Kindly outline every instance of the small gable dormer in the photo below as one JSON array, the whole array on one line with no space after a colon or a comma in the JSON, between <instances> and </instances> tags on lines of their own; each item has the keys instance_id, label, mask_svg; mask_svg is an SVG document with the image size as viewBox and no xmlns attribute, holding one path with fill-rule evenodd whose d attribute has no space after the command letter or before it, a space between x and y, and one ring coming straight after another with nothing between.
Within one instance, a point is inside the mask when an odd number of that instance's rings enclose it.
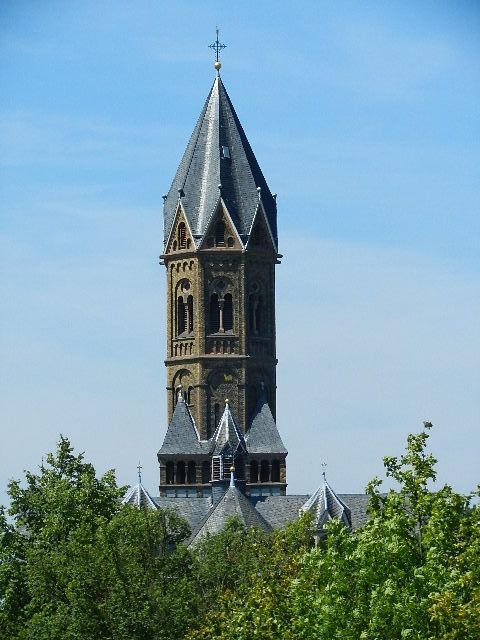
<instances>
[{"instance_id":1,"label":"small gable dormer","mask_svg":"<svg viewBox=\"0 0 480 640\"><path fill-rule=\"evenodd\" d=\"M246 247L247 251L252 251L277 252L276 245L261 203L259 203L252 225Z\"/></svg>"},{"instance_id":2,"label":"small gable dormer","mask_svg":"<svg viewBox=\"0 0 480 640\"><path fill-rule=\"evenodd\" d=\"M168 254L174 254L180 252L189 252L195 249L195 246L192 234L186 217L180 203L179 203L176 216L169 239L168 240L165 253Z\"/></svg>"},{"instance_id":3,"label":"small gable dormer","mask_svg":"<svg viewBox=\"0 0 480 640\"><path fill-rule=\"evenodd\" d=\"M224 204L220 200L216 210L210 221L205 233L200 249L209 251L214 250L233 250L238 251L243 249L243 245L233 222Z\"/></svg>"}]
</instances>

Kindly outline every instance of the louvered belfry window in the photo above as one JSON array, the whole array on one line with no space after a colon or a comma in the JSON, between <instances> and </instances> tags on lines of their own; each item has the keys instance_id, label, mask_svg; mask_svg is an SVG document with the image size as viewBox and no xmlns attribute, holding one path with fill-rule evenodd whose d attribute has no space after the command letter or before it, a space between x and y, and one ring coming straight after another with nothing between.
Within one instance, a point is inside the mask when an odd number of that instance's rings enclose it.
<instances>
[{"instance_id":1,"label":"louvered belfry window","mask_svg":"<svg viewBox=\"0 0 480 640\"><path fill-rule=\"evenodd\" d=\"M221 460L220 456L214 456L212 459L212 479L215 480L221 480L222 468Z\"/></svg>"},{"instance_id":2,"label":"louvered belfry window","mask_svg":"<svg viewBox=\"0 0 480 640\"><path fill-rule=\"evenodd\" d=\"M185 223L181 222L178 227L178 245L180 249L185 249L187 246L186 232L186 228Z\"/></svg>"},{"instance_id":3,"label":"louvered belfry window","mask_svg":"<svg viewBox=\"0 0 480 640\"><path fill-rule=\"evenodd\" d=\"M225 224L221 221L216 224L215 229L215 245L218 246L225 246L225 238L226 228Z\"/></svg>"}]
</instances>

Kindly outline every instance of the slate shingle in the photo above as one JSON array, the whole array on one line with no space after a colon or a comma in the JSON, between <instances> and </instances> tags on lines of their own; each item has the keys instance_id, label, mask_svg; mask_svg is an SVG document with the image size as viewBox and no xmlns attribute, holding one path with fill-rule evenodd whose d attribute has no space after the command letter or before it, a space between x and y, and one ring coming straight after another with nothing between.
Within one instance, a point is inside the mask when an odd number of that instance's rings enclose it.
<instances>
[{"instance_id":1,"label":"slate shingle","mask_svg":"<svg viewBox=\"0 0 480 640\"><path fill-rule=\"evenodd\" d=\"M194 420L186 402L180 394L172 416L172 418L162 445L157 455L170 454L187 455L204 454L209 452L209 443L206 441L200 441Z\"/></svg>"},{"instance_id":2,"label":"slate shingle","mask_svg":"<svg viewBox=\"0 0 480 640\"><path fill-rule=\"evenodd\" d=\"M287 451L280 436L279 432L268 404L264 395L262 395L259 400L255 409L253 419L249 430L246 436L246 444L249 453L256 454L274 454L287 455Z\"/></svg>"},{"instance_id":3,"label":"slate shingle","mask_svg":"<svg viewBox=\"0 0 480 640\"><path fill-rule=\"evenodd\" d=\"M268 532L271 530L271 526L261 514L255 508L248 498L235 486L230 486L222 498L210 510L194 532L191 538L190 545L192 546L208 534L213 535L217 533L223 529L228 519L234 516L239 518L242 523L245 527L256 527Z\"/></svg>"},{"instance_id":4,"label":"slate shingle","mask_svg":"<svg viewBox=\"0 0 480 640\"><path fill-rule=\"evenodd\" d=\"M198 246L219 201L218 184L222 184L221 195L243 242L248 238L259 201L258 186L261 190L261 199L272 234L277 244L276 204L237 116L221 79L217 76L187 146L164 204L164 241L167 242L176 214L180 192L182 196L181 201L196 242ZM224 157L221 147L227 147L229 157Z\"/></svg>"}]
</instances>

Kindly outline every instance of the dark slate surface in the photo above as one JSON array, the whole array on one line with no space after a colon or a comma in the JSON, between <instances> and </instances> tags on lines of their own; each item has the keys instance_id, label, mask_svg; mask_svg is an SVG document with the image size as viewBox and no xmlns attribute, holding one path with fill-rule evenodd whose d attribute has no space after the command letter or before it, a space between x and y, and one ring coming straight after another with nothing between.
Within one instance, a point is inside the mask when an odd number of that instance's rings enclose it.
<instances>
[{"instance_id":1,"label":"dark slate surface","mask_svg":"<svg viewBox=\"0 0 480 640\"><path fill-rule=\"evenodd\" d=\"M173 413L171 422L167 430L163 444L159 451L159 455L168 454L181 454L190 455L208 453L210 445L205 441L199 441L198 435L193 418L187 405L182 397L180 397Z\"/></svg>"},{"instance_id":2,"label":"dark slate surface","mask_svg":"<svg viewBox=\"0 0 480 640\"><path fill-rule=\"evenodd\" d=\"M265 397L261 397L255 410L253 419L249 430L246 436L246 442L249 453L260 453L282 454L286 455L288 453L282 441L272 414Z\"/></svg>"},{"instance_id":3,"label":"dark slate surface","mask_svg":"<svg viewBox=\"0 0 480 640\"><path fill-rule=\"evenodd\" d=\"M367 510L369 498L366 494L339 494L339 498L345 503L350 510L351 520L353 530L360 528L367 522L368 518Z\"/></svg>"},{"instance_id":4,"label":"dark slate surface","mask_svg":"<svg viewBox=\"0 0 480 640\"><path fill-rule=\"evenodd\" d=\"M254 497L249 499L236 488L236 493L242 495L238 500L240 513L235 512L233 503L224 504L215 516L206 530L219 531L230 515L239 515L248 526L260 526L264 528L263 520L273 529L281 528L298 518L300 510L310 497L309 495L297 495ZM192 533L192 538L196 536L201 528L214 512L210 498L175 498L157 497L153 499L159 508L175 509L183 517L188 521ZM368 518L367 514L368 496L361 494L339 494L339 498L347 505L351 512L352 530L357 529L365 524ZM259 525L255 524L256 512L261 519ZM217 507L223 502L225 496L218 502Z\"/></svg>"},{"instance_id":5,"label":"dark slate surface","mask_svg":"<svg viewBox=\"0 0 480 640\"><path fill-rule=\"evenodd\" d=\"M305 503L309 499L309 495L288 495L284 496L280 496L252 497L251 499L257 510L270 524L274 528L281 528L290 522L298 518L300 509Z\"/></svg>"},{"instance_id":6,"label":"dark slate surface","mask_svg":"<svg viewBox=\"0 0 480 640\"><path fill-rule=\"evenodd\" d=\"M184 518L188 521L191 531L197 530L200 523L211 508L211 500L209 497L205 498L200 498L194 497L190 498L170 497L156 497L154 500L158 507L162 509L170 509L175 510Z\"/></svg>"},{"instance_id":7,"label":"dark slate surface","mask_svg":"<svg viewBox=\"0 0 480 640\"><path fill-rule=\"evenodd\" d=\"M248 236L258 206L259 198L257 187L261 187L261 199L275 242L277 242L276 205L220 77L215 80L188 144L164 204L164 241L167 242L176 214L180 189L182 194L182 204L198 246L200 238L205 232L209 222L216 209L220 195L218 185L222 185L221 194L239 234L245 240ZM229 147L230 159L222 157L222 146Z\"/></svg>"},{"instance_id":8,"label":"dark slate surface","mask_svg":"<svg viewBox=\"0 0 480 640\"><path fill-rule=\"evenodd\" d=\"M245 527L255 527L263 529L265 531L270 531L271 527L267 521L253 505L247 497L235 486L230 486L225 494L214 507L210 510L191 537L191 545L195 544L202 538L209 534L213 535L217 533L224 527L226 522L230 517L235 516L239 518Z\"/></svg>"}]
</instances>

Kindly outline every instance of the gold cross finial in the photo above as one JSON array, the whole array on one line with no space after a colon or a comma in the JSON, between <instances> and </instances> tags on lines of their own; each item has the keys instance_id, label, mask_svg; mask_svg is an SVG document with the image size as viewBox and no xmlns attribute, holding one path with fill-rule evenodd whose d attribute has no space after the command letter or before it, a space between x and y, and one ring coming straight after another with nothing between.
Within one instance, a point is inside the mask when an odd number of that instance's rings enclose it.
<instances>
[{"instance_id":1,"label":"gold cross finial","mask_svg":"<svg viewBox=\"0 0 480 640\"><path fill-rule=\"evenodd\" d=\"M221 67L221 64L219 59L219 55L220 51L227 47L225 45L219 42L219 30L217 26L216 28L216 41L210 45L207 46L215 51L216 56L214 64L214 68L216 69L218 74Z\"/></svg>"}]
</instances>

